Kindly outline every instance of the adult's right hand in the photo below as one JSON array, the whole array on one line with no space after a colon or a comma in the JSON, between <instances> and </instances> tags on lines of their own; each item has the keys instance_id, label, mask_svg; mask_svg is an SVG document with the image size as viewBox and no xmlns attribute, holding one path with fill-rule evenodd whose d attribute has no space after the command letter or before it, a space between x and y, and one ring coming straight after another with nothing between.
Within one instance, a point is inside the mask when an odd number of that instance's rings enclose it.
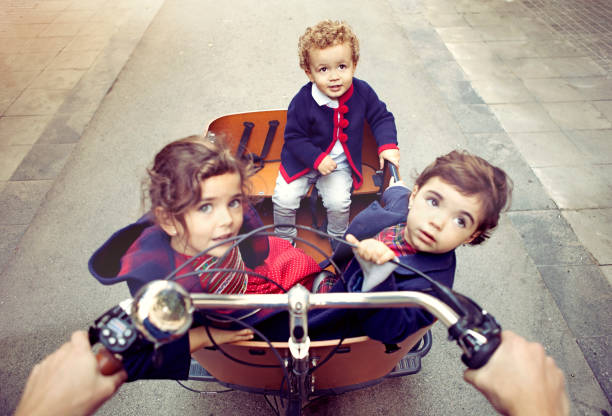
<instances>
[{"instance_id":1,"label":"adult's right hand","mask_svg":"<svg viewBox=\"0 0 612 416\"><path fill-rule=\"evenodd\" d=\"M501 344L485 366L477 370L468 369L464 373L464 379L478 389L489 401L498 412L507 415L556 415L569 415L570 405L566 391L564 375L550 356L549 357L541 344L529 342L511 331L503 331Z\"/></svg>"},{"instance_id":2,"label":"adult's right hand","mask_svg":"<svg viewBox=\"0 0 612 416\"><path fill-rule=\"evenodd\" d=\"M76 416L89 415L93 413L107 400L112 396L127 378L126 372L122 370L110 375L103 375L99 364L91 348L86 332L78 331L72 334L71 341L66 343L35 366L31 372L28 378L22 398L16 410L15 416L62 415Z\"/></svg>"}]
</instances>

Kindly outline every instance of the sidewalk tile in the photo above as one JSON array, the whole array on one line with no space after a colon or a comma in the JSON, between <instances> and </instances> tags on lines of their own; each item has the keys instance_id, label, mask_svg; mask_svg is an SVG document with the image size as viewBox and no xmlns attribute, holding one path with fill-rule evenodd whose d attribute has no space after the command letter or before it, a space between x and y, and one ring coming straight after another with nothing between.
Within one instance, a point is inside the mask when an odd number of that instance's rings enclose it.
<instances>
[{"instance_id":1,"label":"sidewalk tile","mask_svg":"<svg viewBox=\"0 0 612 416\"><path fill-rule=\"evenodd\" d=\"M11 145L31 145L35 143L51 118L51 116L19 116L15 117L4 117L0 118L0 146Z\"/></svg>"},{"instance_id":2,"label":"sidewalk tile","mask_svg":"<svg viewBox=\"0 0 612 416\"><path fill-rule=\"evenodd\" d=\"M64 50L49 64L48 69L87 69L91 67L95 61L100 52L96 50L92 51L68 51Z\"/></svg>"},{"instance_id":3,"label":"sidewalk tile","mask_svg":"<svg viewBox=\"0 0 612 416\"><path fill-rule=\"evenodd\" d=\"M538 101L545 102L555 102L580 101L585 100L585 98L578 89L573 86L564 79L560 78L524 78L523 83L528 90L533 94Z\"/></svg>"},{"instance_id":4,"label":"sidewalk tile","mask_svg":"<svg viewBox=\"0 0 612 416\"><path fill-rule=\"evenodd\" d=\"M557 131L551 131L549 132L525 133L509 133L512 141L531 167L547 167L577 165L584 165L586 156L581 158L581 151L572 140L567 137L563 132Z\"/></svg>"},{"instance_id":5,"label":"sidewalk tile","mask_svg":"<svg viewBox=\"0 0 612 416\"><path fill-rule=\"evenodd\" d=\"M604 209L572 210L562 211L563 215L587 250L593 255L599 264L612 264L612 208L606 208Z\"/></svg>"},{"instance_id":6,"label":"sidewalk tile","mask_svg":"<svg viewBox=\"0 0 612 416\"><path fill-rule=\"evenodd\" d=\"M43 37L39 38L29 39L26 45L22 48L22 52L29 53L50 53L57 54L67 46L71 41L73 37L67 36L59 36L55 37Z\"/></svg>"},{"instance_id":7,"label":"sidewalk tile","mask_svg":"<svg viewBox=\"0 0 612 416\"><path fill-rule=\"evenodd\" d=\"M48 23L32 23L28 24L4 24L0 25L0 38L34 38L38 36L48 25Z\"/></svg>"},{"instance_id":8,"label":"sidewalk tile","mask_svg":"<svg viewBox=\"0 0 612 416\"><path fill-rule=\"evenodd\" d=\"M0 181L8 181L22 161L26 156L32 147L32 145L0 145Z\"/></svg>"},{"instance_id":9,"label":"sidewalk tile","mask_svg":"<svg viewBox=\"0 0 612 416\"><path fill-rule=\"evenodd\" d=\"M80 51L99 51L105 48L109 41L110 36L83 36L79 35L79 36L74 37L72 41L66 46L65 51L69 51L73 52Z\"/></svg>"},{"instance_id":10,"label":"sidewalk tile","mask_svg":"<svg viewBox=\"0 0 612 416\"><path fill-rule=\"evenodd\" d=\"M500 103L514 103L533 102L534 98L519 79L505 78L490 78L486 79L481 79L472 81L472 86L477 93L487 104Z\"/></svg>"},{"instance_id":11,"label":"sidewalk tile","mask_svg":"<svg viewBox=\"0 0 612 416\"><path fill-rule=\"evenodd\" d=\"M95 12L99 11L107 2L106 0L84 0L80 1L72 1L69 6L64 10L66 11L83 10L87 10Z\"/></svg>"},{"instance_id":12,"label":"sidewalk tile","mask_svg":"<svg viewBox=\"0 0 612 416\"><path fill-rule=\"evenodd\" d=\"M495 114L504 128L508 133L521 132L557 131L558 127L543 107L537 103L520 103L518 104L491 104L491 109Z\"/></svg>"},{"instance_id":13,"label":"sidewalk tile","mask_svg":"<svg viewBox=\"0 0 612 416\"><path fill-rule=\"evenodd\" d=\"M612 100L612 78L606 77L579 77L577 78L566 78L567 82L581 92L582 95L588 100L594 101L601 100Z\"/></svg>"},{"instance_id":14,"label":"sidewalk tile","mask_svg":"<svg viewBox=\"0 0 612 416\"><path fill-rule=\"evenodd\" d=\"M59 13L58 11L38 11L34 12L31 12L9 16L5 20L6 23L19 24L21 25L26 24L41 24L50 23L54 21L57 17Z\"/></svg>"},{"instance_id":15,"label":"sidewalk tile","mask_svg":"<svg viewBox=\"0 0 612 416\"><path fill-rule=\"evenodd\" d=\"M85 72L84 70L80 70L68 69L60 70L46 69L31 83L30 88L39 89L48 89L71 90L79 81Z\"/></svg>"},{"instance_id":16,"label":"sidewalk tile","mask_svg":"<svg viewBox=\"0 0 612 416\"><path fill-rule=\"evenodd\" d=\"M505 132L497 133L466 134L467 143L466 149L480 156L503 169L512 179L514 184L511 210L540 210L555 209L556 205L543 189L542 185L511 139Z\"/></svg>"},{"instance_id":17,"label":"sidewalk tile","mask_svg":"<svg viewBox=\"0 0 612 416\"><path fill-rule=\"evenodd\" d=\"M602 130L568 130L563 131L582 152L592 164L610 164L612 156L612 130L600 129Z\"/></svg>"},{"instance_id":18,"label":"sidewalk tile","mask_svg":"<svg viewBox=\"0 0 612 416\"><path fill-rule=\"evenodd\" d=\"M515 14L501 13L496 12L476 13L468 12L464 14L464 18L470 25L475 26L481 26L502 25L507 24L515 18Z\"/></svg>"},{"instance_id":19,"label":"sidewalk tile","mask_svg":"<svg viewBox=\"0 0 612 416\"><path fill-rule=\"evenodd\" d=\"M2 40L2 49L0 49L0 54L4 55L7 54L13 54L22 53L24 48L28 42L29 42L33 39L25 38L5 38L3 39L0 37ZM0 19L0 25L2 25L1 18Z\"/></svg>"},{"instance_id":20,"label":"sidewalk tile","mask_svg":"<svg viewBox=\"0 0 612 416\"><path fill-rule=\"evenodd\" d=\"M37 181L9 181L0 194L0 211L2 214L0 225L20 225L29 224L36 213L47 192L51 187L53 181L47 180L41 180Z\"/></svg>"},{"instance_id":21,"label":"sidewalk tile","mask_svg":"<svg viewBox=\"0 0 612 416\"><path fill-rule=\"evenodd\" d=\"M55 179L64 166L75 144L34 144L29 152L15 171L11 177L11 181L25 181Z\"/></svg>"},{"instance_id":22,"label":"sidewalk tile","mask_svg":"<svg viewBox=\"0 0 612 416\"><path fill-rule=\"evenodd\" d=\"M464 18L462 14L456 13L438 13L426 12L425 15L426 19L430 22L432 26L436 28L469 26L467 22Z\"/></svg>"},{"instance_id":23,"label":"sidewalk tile","mask_svg":"<svg viewBox=\"0 0 612 416\"><path fill-rule=\"evenodd\" d=\"M606 71L599 66L589 57L567 57L565 58L544 58L545 62L557 71L561 76L568 77L606 76Z\"/></svg>"},{"instance_id":24,"label":"sidewalk tile","mask_svg":"<svg viewBox=\"0 0 612 416\"><path fill-rule=\"evenodd\" d=\"M429 63L425 69L428 74L436 85L446 82L466 81L467 80L464 72L457 62L453 60L447 61L438 61Z\"/></svg>"},{"instance_id":25,"label":"sidewalk tile","mask_svg":"<svg viewBox=\"0 0 612 416\"><path fill-rule=\"evenodd\" d=\"M72 23L87 22L94 15L94 11L90 10L63 10L52 23Z\"/></svg>"},{"instance_id":26,"label":"sidewalk tile","mask_svg":"<svg viewBox=\"0 0 612 416\"><path fill-rule=\"evenodd\" d=\"M117 28L114 24L106 22L91 22L91 23L82 27L78 34L81 36L110 36L116 32Z\"/></svg>"},{"instance_id":27,"label":"sidewalk tile","mask_svg":"<svg viewBox=\"0 0 612 416\"><path fill-rule=\"evenodd\" d=\"M605 278L601 273L598 266L592 265L567 265L563 266L538 266L539 270L569 327L576 338L581 339L588 337L596 337L610 334L612 319L612 298L610 290Z\"/></svg>"},{"instance_id":28,"label":"sidewalk tile","mask_svg":"<svg viewBox=\"0 0 612 416\"><path fill-rule=\"evenodd\" d=\"M562 75L546 61L541 58L525 58L521 59L517 59L505 60L504 62L512 71L515 75L521 78L548 78L559 77Z\"/></svg>"},{"instance_id":29,"label":"sidewalk tile","mask_svg":"<svg viewBox=\"0 0 612 416\"><path fill-rule=\"evenodd\" d=\"M475 80L488 79L493 77L500 78L516 78L515 74L512 71L504 62L496 58L492 59L480 60L457 60L457 62L465 73L468 80Z\"/></svg>"},{"instance_id":30,"label":"sidewalk tile","mask_svg":"<svg viewBox=\"0 0 612 416\"><path fill-rule=\"evenodd\" d=\"M76 35L86 23L84 22L73 22L69 23L53 22L47 26L44 30L39 33L38 37L71 37Z\"/></svg>"},{"instance_id":31,"label":"sidewalk tile","mask_svg":"<svg viewBox=\"0 0 612 416\"><path fill-rule=\"evenodd\" d=\"M22 92L22 90L18 88L7 88L0 91L0 114L5 113L8 108L12 105Z\"/></svg>"},{"instance_id":32,"label":"sidewalk tile","mask_svg":"<svg viewBox=\"0 0 612 416\"><path fill-rule=\"evenodd\" d=\"M446 46L455 59L460 60L476 59L479 60L489 60L495 57L492 51L487 46L486 42L465 42L461 43L447 43Z\"/></svg>"},{"instance_id":33,"label":"sidewalk tile","mask_svg":"<svg viewBox=\"0 0 612 416\"><path fill-rule=\"evenodd\" d=\"M472 104L468 105L464 104L457 104L450 102L449 108L457 123L464 133L494 133L503 131L498 121L487 105L483 104Z\"/></svg>"},{"instance_id":34,"label":"sidewalk tile","mask_svg":"<svg viewBox=\"0 0 612 416\"><path fill-rule=\"evenodd\" d=\"M550 39L552 40L536 41L533 42L534 47L537 51L540 57L556 58L565 57L584 57L585 53L583 49L579 48L573 44L564 39Z\"/></svg>"},{"instance_id":35,"label":"sidewalk tile","mask_svg":"<svg viewBox=\"0 0 612 416\"><path fill-rule=\"evenodd\" d=\"M474 28L481 36L484 41L509 41L524 40L528 38L523 31L515 24L501 24L503 25L477 26Z\"/></svg>"},{"instance_id":36,"label":"sidewalk tile","mask_svg":"<svg viewBox=\"0 0 612 416\"><path fill-rule=\"evenodd\" d=\"M610 192L610 186L593 166L563 166L559 167L555 167L533 168L536 174L553 199L554 199L561 209L584 209L609 207L612 206L612 192Z\"/></svg>"},{"instance_id":37,"label":"sidewalk tile","mask_svg":"<svg viewBox=\"0 0 612 416\"><path fill-rule=\"evenodd\" d=\"M612 122L612 100L608 100L610 101L597 101L593 102L593 104L608 120Z\"/></svg>"},{"instance_id":38,"label":"sidewalk tile","mask_svg":"<svg viewBox=\"0 0 612 416\"><path fill-rule=\"evenodd\" d=\"M583 129L587 130L596 129L608 129L612 128L612 123L589 102L562 102L558 103L541 103L552 118L561 128L571 130L579 130Z\"/></svg>"},{"instance_id":39,"label":"sidewalk tile","mask_svg":"<svg viewBox=\"0 0 612 416\"><path fill-rule=\"evenodd\" d=\"M70 91L68 90L55 90L33 89L26 89L23 93L8 109L5 113L5 115L53 115L61 105Z\"/></svg>"},{"instance_id":40,"label":"sidewalk tile","mask_svg":"<svg viewBox=\"0 0 612 416\"><path fill-rule=\"evenodd\" d=\"M610 353L612 349L612 338L609 329L598 336L586 337L579 337L576 340L601 385L609 401L612 400L612 379L609 372L612 367L612 359ZM610 309L610 302L608 306Z\"/></svg>"},{"instance_id":41,"label":"sidewalk tile","mask_svg":"<svg viewBox=\"0 0 612 416\"><path fill-rule=\"evenodd\" d=\"M516 19L516 23L527 36L528 38L535 41L550 40L557 39L559 35L546 24L538 20L534 19L530 17L520 17Z\"/></svg>"},{"instance_id":42,"label":"sidewalk tile","mask_svg":"<svg viewBox=\"0 0 612 416\"><path fill-rule=\"evenodd\" d=\"M539 267L543 266L562 267L573 265L595 265L594 260L581 244L570 226L557 209L538 211L511 211L506 213L521 236L526 249L533 262Z\"/></svg>"},{"instance_id":43,"label":"sidewalk tile","mask_svg":"<svg viewBox=\"0 0 612 416\"><path fill-rule=\"evenodd\" d=\"M41 71L37 70L38 71L14 71L0 72L0 90L15 88L15 89L22 90L26 88L32 81Z\"/></svg>"},{"instance_id":44,"label":"sidewalk tile","mask_svg":"<svg viewBox=\"0 0 612 416\"><path fill-rule=\"evenodd\" d=\"M22 71L43 70L51 62L56 55L56 53L49 53L43 52L41 53L13 54L7 64L10 70L15 71Z\"/></svg>"},{"instance_id":45,"label":"sidewalk tile","mask_svg":"<svg viewBox=\"0 0 612 416\"><path fill-rule=\"evenodd\" d=\"M450 27L436 28L436 30L442 40L446 42L461 42L482 41L483 39L479 32L470 27L464 26L457 27Z\"/></svg>"},{"instance_id":46,"label":"sidewalk tile","mask_svg":"<svg viewBox=\"0 0 612 416\"><path fill-rule=\"evenodd\" d=\"M469 81L461 81L443 80L445 81L435 83L438 89L447 100L454 103L471 104L484 104L483 100L476 94Z\"/></svg>"},{"instance_id":47,"label":"sidewalk tile","mask_svg":"<svg viewBox=\"0 0 612 416\"><path fill-rule=\"evenodd\" d=\"M37 143L40 144L65 143L75 143L79 141L86 127L94 115L93 111L89 112L81 110L81 111L64 114L56 114L50 122L46 125L44 130L41 134Z\"/></svg>"},{"instance_id":48,"label":"sidewalk tile","mask_svg":"<svg viewBox=\"0 0 612 416\"><path fill-rule=\"evenodd\" d=\"M73 1L67 0L48 0L43 2L38 2L36 5L37 10L46 11L62 11L66 9Z\"/></svg>"},{"instance_id":49,"label":"sidewalk tile","mask_svg":"<svg viewBox=\"0 0 612 416\"><path fill-rule=\"evenodd\" d=\"M532 42L522 40L515 41L491 41L487 42L487 45L492 52L494 54L502 60L507 60L523 58L535 58L540 56Z\"/></svg>"}]
</instances>

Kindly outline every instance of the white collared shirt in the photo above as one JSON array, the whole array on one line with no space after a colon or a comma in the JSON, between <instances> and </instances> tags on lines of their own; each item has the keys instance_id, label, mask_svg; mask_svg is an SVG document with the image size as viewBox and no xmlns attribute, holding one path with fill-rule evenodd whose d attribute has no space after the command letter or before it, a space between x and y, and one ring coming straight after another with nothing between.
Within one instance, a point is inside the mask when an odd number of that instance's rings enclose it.
<instances>
[{"instance_id":1,"label":"white collared shirt","mask_svg":"<svg viewBox=\"0 0 612 416\"><path fill-rule=\"evenodd\" d=\"M311 94L316 103L320 106L327 106L331 108L335 109L339 107L339 103L337 99L330 98L326 95L318 88L313 81L311 90ZM347 159L341 143L338 139L328 155L335 161L338 166L341 164L346 164Z\"/></svg>"}]
</instances>

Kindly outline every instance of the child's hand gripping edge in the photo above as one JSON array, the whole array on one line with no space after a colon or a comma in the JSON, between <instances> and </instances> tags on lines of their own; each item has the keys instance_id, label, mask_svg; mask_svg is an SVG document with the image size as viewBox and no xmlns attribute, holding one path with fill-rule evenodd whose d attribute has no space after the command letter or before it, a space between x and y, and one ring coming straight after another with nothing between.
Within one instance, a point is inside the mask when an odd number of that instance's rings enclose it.
<instances>
[{"instance_id":1,"label":"child's hand gripping edge","mask_svg":"<svg viewBox=\"0 0 612 416\"><path fill-rule=\"evenodd\" d=\"M346 241L354 246L353 251L357 260L360 265L364 275L362 287L362 292L369 291L387 279L390 274L397 268L397 265L390 262L390 260L397 259L391 249L381 242L373 239L366 239L362 241L357 240L353 235L347 233Z\"/></svg>"}]
</instances>

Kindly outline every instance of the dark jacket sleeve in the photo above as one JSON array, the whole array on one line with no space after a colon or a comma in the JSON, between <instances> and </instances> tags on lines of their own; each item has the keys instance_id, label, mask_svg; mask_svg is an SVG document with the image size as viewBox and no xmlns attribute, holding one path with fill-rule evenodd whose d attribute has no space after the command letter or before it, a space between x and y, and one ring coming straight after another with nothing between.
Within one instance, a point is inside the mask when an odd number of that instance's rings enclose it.
<instances>
[{"instance_id":1,"label":"dark jacket sleeve","mask_svg":"<svg viewBox=\"0 0 612 416\"><path fill-rule=\"evenodd\" d=\"M191 360L188 335L187 334L179 339L161 346L155 352L153 344L147 341L143 341L141 348L132 352L123 358L123 365L128 375L128 382L144 379L159 379L182 380L188 379L190 364Z\"/></svg>"},{"instance_id":2,"label":"dark jacket sleeve","mask_svg":"<svg viewBox=\"0 0 612 416\"><path fill-rule=\"evenodd\" d=\"M269 243L268 236L252 236L241 243L239 247L245 265L250 268L254 268L262 264L269 254ZM259 215L253 206L249 204L245 209L243 224L238 234L245 234L261 227L264 225Z\"/></svg>"},{"instance_id":3,"label":"dark jacket sleeve","mask_svg":"<svg viewBox=\"0 0 612 416\"><path fill-rule=\"evenodd\" d=\"M310 116L310 105L309 100L312 100L309 90L309 84L307 84L292 100L288 108L287 115L287 119L284 132L284 137L285 145L282 149L292 154L293 158L297 159L305 166L315 169L315 163L323 152L320 147L314 144L309 129L310 124L308 120Z\"/></svg>"},{"instance_id":4,"label":"dark jacket sleeve","mask_svg":"<svg viewBox=\"0 0 612 416\"><path fill-rule=\"evenodd\" d=\"M363 93L366 95L365 100L369 104L367 107L365 117L370 127L375 138L380 151L389 148L397 148L397 131L393 114L387 108L385 103L379 99L376 93L367 82L361 81L365 86Z\"/></svg>"},{"instance_id":5,"label":"dark jacket sleeve","mask_svg":"<svg viewBox=\"0 0 612 416\"><path fill-rule=\"evenodd\" d=\"M403 340L420 329L432 324L436 320L430 313L421 308L389 308L387 309L361 310L359 318L364 332L371 338L386 343L397 343ZM411 291L428 292L431 288L431 283L421 277L411 274L404 274L396 272L374 289L376 291ZM427 275L448 287L452 286L455 267L454 256L448 268L428 272ZM362 273L360 269L348 280L362 279Z\"/></svg>"}]
</instances>

